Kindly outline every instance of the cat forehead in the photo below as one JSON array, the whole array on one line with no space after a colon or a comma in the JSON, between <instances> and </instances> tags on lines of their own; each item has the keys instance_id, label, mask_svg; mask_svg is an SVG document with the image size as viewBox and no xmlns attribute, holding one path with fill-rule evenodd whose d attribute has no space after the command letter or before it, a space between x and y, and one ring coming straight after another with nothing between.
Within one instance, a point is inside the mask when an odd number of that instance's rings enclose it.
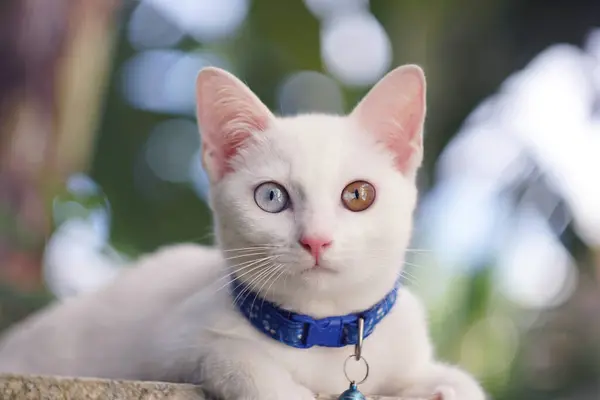
<instances>
[{"instance_id":1,"label":"cat forehead","mask_svg":"<svg viewBox=\"0 0 600 400\"><path fill-rule=\"evenodd\" d=\"M276 119L272 124L249 149L250 154L243 161L259 179L271 179L293 180L300 184L328 186L342 180L366 178L380 174L382 169L393 169L390 155L368 135L364 132L348 117L324 115L304 115Z\"/></svg>"}]
</instances>

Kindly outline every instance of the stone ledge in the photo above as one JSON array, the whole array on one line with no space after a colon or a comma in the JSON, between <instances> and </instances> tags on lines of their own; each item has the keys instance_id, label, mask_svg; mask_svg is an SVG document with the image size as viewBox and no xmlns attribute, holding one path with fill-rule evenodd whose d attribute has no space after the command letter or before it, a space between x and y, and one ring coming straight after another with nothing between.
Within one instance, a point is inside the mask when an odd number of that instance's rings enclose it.
<instances>
[{"instance_id":1,"label":"stone ledge","mask_svg":"<svg viewBox=\"0 0 600 400\"><path fill-rule=\"evenodd\" d=\"M41 377L34 376L0 375L0 399L5 400L105 400L161 400L165 399L174 400L198 400L207 399L200 388L194 385L176 384L157 382L120 381L80 378ZM317 400L335 400L337 396L319 395ZM368 400L385 400L386 398L371 395ZM403 400L388 398L386 400Z\"/></svg>"}]
</instances>

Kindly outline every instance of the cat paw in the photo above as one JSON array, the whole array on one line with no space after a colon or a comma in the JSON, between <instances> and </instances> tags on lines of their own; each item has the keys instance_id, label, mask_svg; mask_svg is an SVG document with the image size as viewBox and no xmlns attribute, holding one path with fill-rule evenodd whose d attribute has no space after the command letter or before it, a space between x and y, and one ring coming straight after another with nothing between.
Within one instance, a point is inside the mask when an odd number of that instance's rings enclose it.
<instances>
[{"instance_id":1,"label":"cat paw","mask_svg":"<svg viewBox=\"0 0 600 400\"><path fill-rule=\"evenodd\" d=\"M425 398L429 400L485 400L486 396L484 391L477 381L471 376L465 372L455 367L442 364L433 364L422 376L411 385L405 389L403 395L409 397L411 396L416 397Z\"/></svg>"},{"instance_id":2,"label":"cat paw","mask_svg":"<svg viewBox=\"0 0 600 400\"><path fill-rule=\"evenodd\" d=\"M428 398L430 400L485 400L485 395L479 390L464 390L460 391L451 386L443 385L435 388L433 392L433 396Z\"/></svg>"},{"instance_id":3,"label":"cat paw","mask_svg":"<svg viewBox=\"0 0 600 400\"><path fill-rule=\"evenodd\" d=\"M431 400L459 400L456 394L456 392L453 387L447 386L439 386L441 387L437 387L434 391L434 395Z\"/></svg>"},{"instance_id":4,"label":"cat paw","mask_svg":"<svg viewBox=\"0 0 600 400\"><path fill-rule=\"evenodd\" d=\"M306 387L298 385L298 390L297 397L295 396L291 396L286 397L286 399L290 399L291 398L299 400L316 400L316 397L314 393Z\"/></svg>"}]
</instances>

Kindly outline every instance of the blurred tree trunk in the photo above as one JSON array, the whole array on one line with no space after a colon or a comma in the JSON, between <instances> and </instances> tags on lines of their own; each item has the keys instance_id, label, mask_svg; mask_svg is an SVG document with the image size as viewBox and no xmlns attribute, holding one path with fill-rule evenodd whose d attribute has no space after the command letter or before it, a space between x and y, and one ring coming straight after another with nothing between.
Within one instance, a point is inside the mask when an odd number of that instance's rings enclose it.
<instances>
[{"instance_id":1,"label":"blurred tree trunk","mask_svg":"<svg viewBox=\"0 0 600 400\"><path fill-rule=\"evenodd\" d=\"M113 38L113 24L119 0L1 0L0 5L0 282L31 290L38 288L41 283L40 262L44 244L50 230L49 201L61 183L71 172L83 170L87 167L108 69Z\"/></svg>"}]
</instances>

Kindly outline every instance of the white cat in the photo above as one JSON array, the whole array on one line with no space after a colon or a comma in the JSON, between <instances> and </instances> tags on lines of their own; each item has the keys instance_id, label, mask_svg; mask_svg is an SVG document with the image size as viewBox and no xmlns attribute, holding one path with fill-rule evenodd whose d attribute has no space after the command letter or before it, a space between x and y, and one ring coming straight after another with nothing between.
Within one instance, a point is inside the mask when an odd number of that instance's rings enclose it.
<instances>
[{"instance_id":1,"label":"white cat","mask_svg":"<svg viewBox=\"0 0 600 400\"><path fill-rule=\"evenodd\" d=\"M370 366L370 376L358 389L367 394L437 397L446 400L481 400L486 397L475 380L459 369L435 361L421 303L401 286L394 305L395 283L401 271L410 234L417 195L415 176L422 159L422 133L425 114L425 78L418 66L402 66L385 76L348 116L310 114L284 118L275 117L243 83L229 73L215 68L203 69L197 79L198 119L202 136L203 163L211 179L211 200L220 250L193 245L171 246L144 257L106 288L58 303L13 328L0 344L0 371L5 372L188 382L198 383L221 398L254 400L313 399L315 393L342 393L348 386L342 367L355 348L352 339L335 326L324 333L309 323L306 331L290 331L287 319L274 326L261 310L279 308L283 320L291 310L309 320L350 314L351 324L343 327L356 333L357 319L367 309L376 317L368 319L362 354ZM391 310L372 309L384 298ZM309 343L318 345L299 349ZM236 283L227 284L235 275Z\"/></svg>"}]
</instances>

